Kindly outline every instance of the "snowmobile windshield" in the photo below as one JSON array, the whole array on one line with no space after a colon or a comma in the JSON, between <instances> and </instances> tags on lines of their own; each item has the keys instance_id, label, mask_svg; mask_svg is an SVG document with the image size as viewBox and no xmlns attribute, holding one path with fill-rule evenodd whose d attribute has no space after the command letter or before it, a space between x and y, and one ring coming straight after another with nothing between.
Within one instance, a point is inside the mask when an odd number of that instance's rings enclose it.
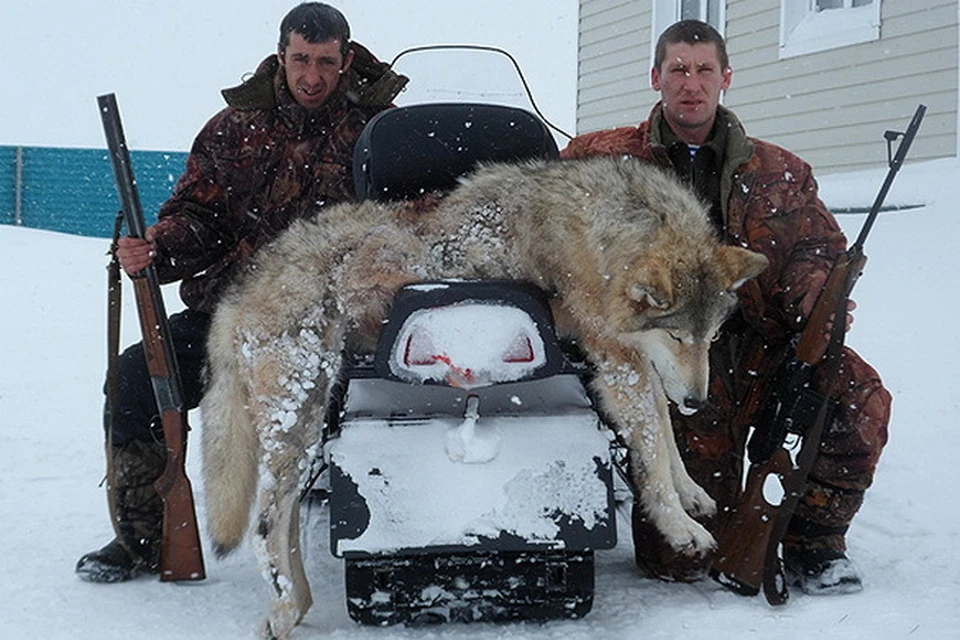
<instances>
[{"instance_id":1,"label":"snowmobile windshield","mask_svg":"<svg viewBox=\"0 0 960 640\"><path fill-rule=\"evenodd\" d=\"M564 147L569 137L555 129L550 114L542 112L536 100L536 88L529 85L522 71L522 62L507 51L492 45L427 45L409 48L397 54L393 60L394 69L412 79L395 101L398 106L432 103L474 103L502 105L519 108L535 113L550 127L559 148Z\"/></svg>"}]
</instances>

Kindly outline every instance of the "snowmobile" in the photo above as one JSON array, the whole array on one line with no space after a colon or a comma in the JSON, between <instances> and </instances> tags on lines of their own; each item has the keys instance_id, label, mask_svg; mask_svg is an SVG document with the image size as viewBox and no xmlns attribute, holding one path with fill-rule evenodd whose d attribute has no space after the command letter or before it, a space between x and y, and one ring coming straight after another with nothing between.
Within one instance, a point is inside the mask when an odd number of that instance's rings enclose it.
<instances>
[{"instance_id":1,"label":"snowmobile","mask_svg":"<svg viewBox=\"0 0 960 640\"><path fill-rule=\"evenodd\" d=\"M584 617L592 607L594 587L594 551L616 546L613 439L588 397L588 367L557 340L547 294L529 282L479 280L423 282L405 286L397 294L373 354L349 354L327 422L322 457L330 519L330 551L345 562L347 610L361 624L531 620ZM357 144L354 171L358 198L403 199L449 189L478 163L556 157L557 145L543 121L524 108L484 103L429 103L389 109L370 121Z\"/></svg>"}]
</instances>

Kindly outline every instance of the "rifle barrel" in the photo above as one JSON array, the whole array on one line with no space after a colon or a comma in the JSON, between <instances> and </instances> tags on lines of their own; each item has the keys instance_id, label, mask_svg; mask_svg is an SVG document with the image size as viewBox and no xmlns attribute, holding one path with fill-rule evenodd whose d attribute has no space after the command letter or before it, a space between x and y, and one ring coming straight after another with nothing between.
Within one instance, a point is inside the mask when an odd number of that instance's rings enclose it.
<instances>
[{"instance_id":1,"label":"rifle barrel","mask_svg":"<svg viewBox=\"0 0 960 640\"><path fill-rule=\"evenodd\" d=\"M128 227L128 232L131 237L144 238L145 227L141 204L126 142L119 115L115 94L100 95L97 99L104 130L106 135L118 193L122 210Z\"/></svg>"},{"instance_id":2,"label":"rifle barrel","mask_svg":"<svg viewBox=\"0 0 960 640\"><path fill-rule=\"evenodd\" d=\"M898 147L896 154L890 162L889 168L884 181L876 197L865 222L852 246L857 250L862 249L866 239L876 219L896 175L902 165L918 131L926 111L926 105L919 104Z\"/></svg>"}]
</instances>

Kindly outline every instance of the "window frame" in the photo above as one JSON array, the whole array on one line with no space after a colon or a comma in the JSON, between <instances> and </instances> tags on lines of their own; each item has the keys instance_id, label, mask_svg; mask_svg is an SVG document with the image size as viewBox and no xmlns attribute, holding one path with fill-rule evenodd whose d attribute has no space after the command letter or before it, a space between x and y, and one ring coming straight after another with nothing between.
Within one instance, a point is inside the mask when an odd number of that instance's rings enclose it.
<instances>
[{"instance_id":1,"label":"window frame","mask_svg":"<svg viewBox=\"0 0 960 640\"><path fill-rule=\"evenodd\" d=\"M881 0L871 0L869 4L854 8L852 0L844 0L842 8L817 10L817 0L781 0L779 51L779 59L783 59L810 54L877 40L881 37Z\"/></svg>"}]
</instances>

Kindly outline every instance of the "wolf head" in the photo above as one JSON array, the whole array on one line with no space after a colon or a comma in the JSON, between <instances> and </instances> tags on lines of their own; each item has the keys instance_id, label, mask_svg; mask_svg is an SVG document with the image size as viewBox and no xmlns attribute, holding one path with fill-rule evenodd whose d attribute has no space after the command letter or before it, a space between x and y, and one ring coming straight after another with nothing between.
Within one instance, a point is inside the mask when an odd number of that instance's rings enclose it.
<instances>
[{"instance_id":1,"label":"wolf head","mask_svg":"<svg viewBox=\"0 0 960 640\"><path fill-rule=\"evenodd\" d=\"M625 304L616 323L619 341L643 353L660 377L665 394L683 413L692 413L706 404L709 379L708 355L711 342L715 339L722 324L731 314L737 303L736 291L743 283L761 273L769 263L763 255L745 249L714 244L686 252L683 247L647 252L626 269L613 285L622 288L620 298Z\"/></svg>"}]
</instances>

